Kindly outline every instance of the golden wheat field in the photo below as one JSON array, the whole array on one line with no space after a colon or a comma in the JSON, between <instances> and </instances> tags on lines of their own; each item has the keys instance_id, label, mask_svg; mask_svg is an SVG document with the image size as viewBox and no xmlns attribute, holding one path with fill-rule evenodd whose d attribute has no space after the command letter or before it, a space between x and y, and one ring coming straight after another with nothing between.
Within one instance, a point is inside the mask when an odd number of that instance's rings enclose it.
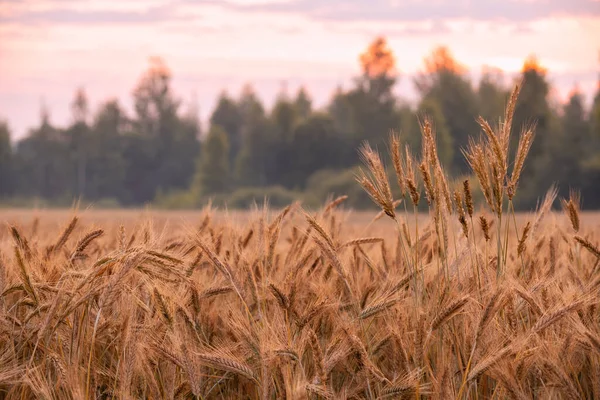
<instances>
[{"instance_id":1,"label":"golden wheat field","mask_svg":"<svg viewBox=\"0 0 600 400\"><path fill-rule=\"evenodd\" d=\"M0 398L293 398L599 398L600 348L598 257L573 239L573 227L566 216L541 210L539 214L517 215L518 224L533 224L519 254L517 235L509 234L505 275L497 278L493 228L487 242L479 223L466 239L458 222L452 225L447 256L440 255L433 222L422 214L417 227L411 220L404 233L390 218L373 221L375 214L337 210L332 206L307 215L296 205L280 212L261 208L244 214L205 210L198 213L61 211L4 211L0 216L7 224L0 232ZM580 215L580 235L597 244L600 220L596 214ZM405 251L416 258L417 275L405 257ZM400 234L410 238L403 249Z\"/></svg>"},{"instance_id":2,"label":"golden wheat field","mask_svg":"<svg viewBox=\"0 0 600 400\"><path fill-rule=\"evenodd\" d=\"M423 122L423 149L419 161L392 136L389 145L396 182L390 182L380 156L367 145L361 149L366 169L357 179L381 210L378 214L344 210L344 196L330 201L319 210L306 210L296 203L280 211L262 207L246 213L205 210L193 213L102 211L8 211L0 213L5 226L0 229L0 398L83 399L378 399L382 398L435 399L600 399L600 219L597 214L581 213L578 194L559 200L554 189L548 191L534 214L516 214L512 203L533 134L525 128L512 161L509 155L510 122L518 88L511 97L503 122L495 130L480 119L484 136L464 151L485 200L475 205L469 181L449 182L438 159L431 124ZM418 214L417 205L428 204L429 213ZM391 184L399 186L401 197L392 196ZM551 207L562 203L562 213Z\"/></svg>"}]
</instances>

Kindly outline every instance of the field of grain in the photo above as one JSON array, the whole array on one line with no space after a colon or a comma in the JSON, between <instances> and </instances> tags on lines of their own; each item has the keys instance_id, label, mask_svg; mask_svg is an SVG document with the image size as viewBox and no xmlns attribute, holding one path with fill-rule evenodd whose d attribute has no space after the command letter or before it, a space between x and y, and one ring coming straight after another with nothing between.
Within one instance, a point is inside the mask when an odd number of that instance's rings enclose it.
<instances>
[{"instance_id":1,"label":"field of grain","mask_svg":"<svg viewBox=\"0 0 600 400\"><path fill-rule=\"evenodd\" d=\"M550 189L534 214L516 214L511 206L528 148L528 131L522 133L514 163L508 161L510 129L493 130L481 122L485 137L465 152L485 196L485 202L474 206L468 181L449 184L435 152L434 137L426 121L423 127L424 146L421 161L400 150L397 138L391 138L390 151L401 197L394 200L380 156L366 145L362 150L366 171L357 179L381 209L380 214L345 211L343 197L331 201L319 210L306 210L296 203L280 211L261 206L250 212L203 211L184 213L141 211L2 211L0 217L7 225L0 230L0 398L87 399L186 399L377 399L381 398L490 399L600 399L600 217L580 212L577 193L559 200ZM416 206L427 201L429 214L417 214ZM562 204L563 212L552 211L551 205Z\"/></svg>"}]
</instances>

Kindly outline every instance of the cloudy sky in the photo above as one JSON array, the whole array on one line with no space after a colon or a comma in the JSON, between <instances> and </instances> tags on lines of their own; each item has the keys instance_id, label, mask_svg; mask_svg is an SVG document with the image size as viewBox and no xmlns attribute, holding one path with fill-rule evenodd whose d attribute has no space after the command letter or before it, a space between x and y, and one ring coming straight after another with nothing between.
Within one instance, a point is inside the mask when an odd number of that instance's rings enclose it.
<instances>
[{"instance_id":1,"label":"cloudy sky","mask_svg":"<svg viewBox=\"0 0 600 400\"><path fill-rule=\"evenodd\" d=\"M251 83L268 106L283 86L292 93L301 85L306 86L317 105L325 105L337 85L348 86L358 70L358 55L376 35L385 34L396 56L401 77L398 93L409 99L415 94L410 77L422 67L422 59L437 45L447 45L456 57L476 75L485 66L500 67L510 76L520 69L525 57L533 53L549 71L550 79L556 86L555 98L562 101L576 84L589 98L596 89L600 62L600 0L0 0L0 117L8 120L14 136L20 137L39 120L39 109L42 102L48 106L54 124L69 123L70 103L77 86L86 88L93 110L109 97L116 97L130 109L131 91L152 55L163 57L173 73L175 90L184 101L196 98L202 118L207 118L221 89L237 95L244 83Z\"/></svg>"}]
</instances>

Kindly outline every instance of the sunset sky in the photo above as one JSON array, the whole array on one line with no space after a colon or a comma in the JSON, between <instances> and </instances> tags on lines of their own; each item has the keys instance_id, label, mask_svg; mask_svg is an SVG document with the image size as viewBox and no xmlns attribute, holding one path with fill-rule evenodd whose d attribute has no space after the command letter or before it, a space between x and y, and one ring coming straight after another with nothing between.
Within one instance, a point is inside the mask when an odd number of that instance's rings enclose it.
<instances>
[{"instance_id":1,"label":"sunset sky","mask_svg":"<svg viewBox=\"0 0 600 400\"><path fill-rule=\"evenodd\" d=\"M70 122L70 104L76 88L85 87L94 113L100 102L116 96L126 108L131 109L131 91L153 55L162 57L173 72L175 92L187 103L195 96L203 119L207 118L220 91L224 89L236 97L244 83L251 83L268 107L284 85L291 94L302 84L307 88L317 106L325 105L337 85L348 87L359 70L358 56L376 35L385 35L396 56L400 75L398 94L406 99L414 98L412 75L422 68L422 60L436 45L445 45L476 76L484 65L498 67L506 71L508 77L520 70L525 58L532 52L549 71L549 76L556 88L555 98L562 101L576 84L590 99L596 89L600 64L600 0L27 0L0 0L0 118L7 119L15 137L22 137L30 127L38 123L42 100L50 110L52 123L63 125Z\"/></svg>"}]
</instances>

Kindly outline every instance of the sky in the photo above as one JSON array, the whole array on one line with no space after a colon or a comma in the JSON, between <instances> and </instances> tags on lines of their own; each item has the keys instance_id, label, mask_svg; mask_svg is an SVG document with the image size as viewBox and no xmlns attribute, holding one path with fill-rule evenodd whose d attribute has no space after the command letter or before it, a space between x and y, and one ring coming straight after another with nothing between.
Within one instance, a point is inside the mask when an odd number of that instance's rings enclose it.
<instances>
[{"instance_id":1,"label":"sky","mask_svg":"<svg viewBox=\"0 0 600 400\"><path fill-rule=\"evenodd\" d=\"M448 46L458 61L468 67L475 79L484 66L505 70L507 82L518 73L527 55L535 54L548 73L555 88L553 99L563 102L575 86L590 99L597 88L600 69L600 0L0 0L0 118L8 121L14 140L24 136L29 128L39 123L41 105L48 107L52 123L63 126L70 123L70 105L77 87L85 88L93 113L105 101L115 97L130 111L132 90L154 55L163 58L173 74L173 88L186 105L196 104L202 119L207 120L222 90L237 97L245 83L250 83L268 107L283 89L292 94L301 86L306 87L316 106L325 106L337 86L349 87L359 71L358 56L377 35L385 35L396 57L399 76L398 95L410 101L415 95L412 78L423 66L423 59L438 45Z\"/></svg>"}]
</instances>

